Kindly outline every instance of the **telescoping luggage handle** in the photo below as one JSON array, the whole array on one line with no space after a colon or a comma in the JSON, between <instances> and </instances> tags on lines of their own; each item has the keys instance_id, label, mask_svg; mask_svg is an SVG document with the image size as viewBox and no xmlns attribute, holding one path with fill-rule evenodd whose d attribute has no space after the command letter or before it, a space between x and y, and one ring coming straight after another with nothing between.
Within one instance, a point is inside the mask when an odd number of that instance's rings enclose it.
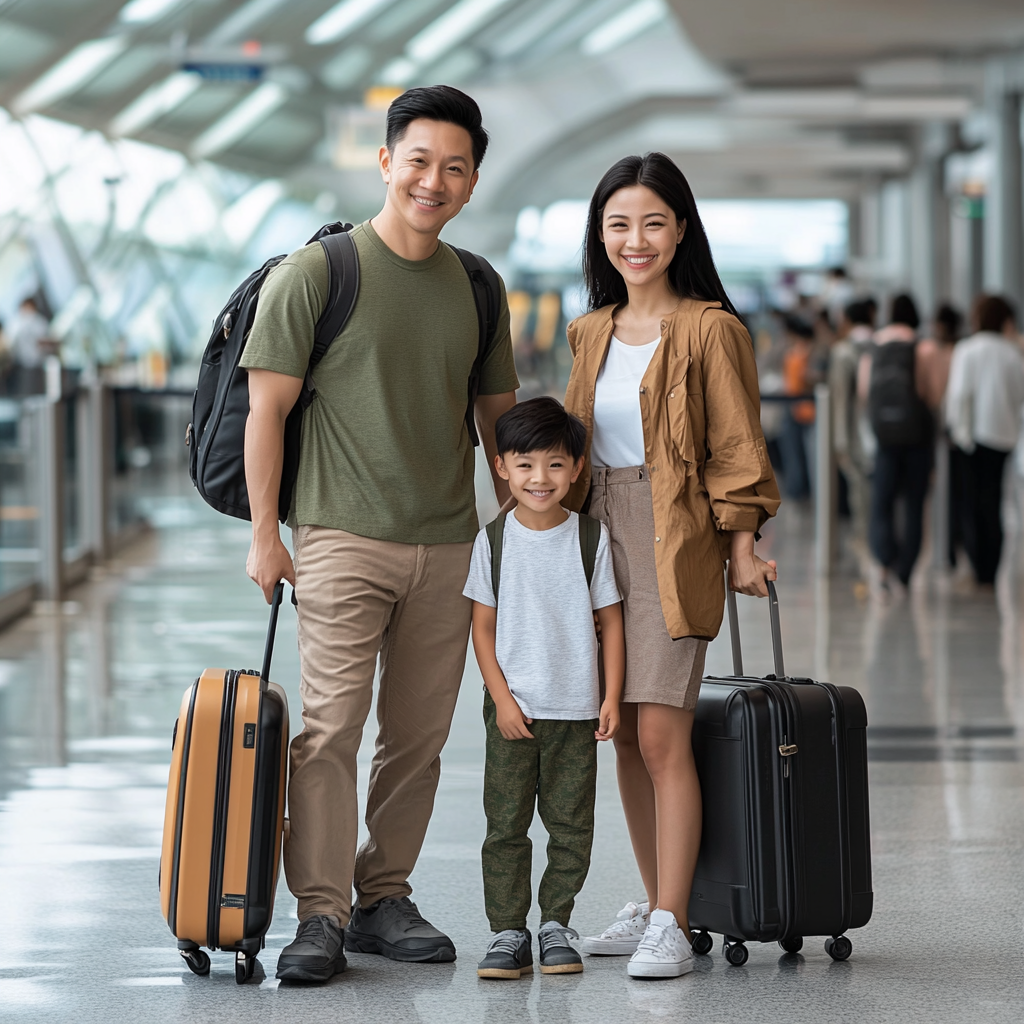
<instances>
[{"instance_id":1,"label":"telescoping luggage handle","mask_svg":"<svg viewBox=\"0 0 1024 1024\"><path fill-rule=\"evenodd\" d=\"M775 584L771 580L767 581L769 611L776 679L786 679L782 646L781 629L778 599ZM728 574L726 580L727 608L729 623L734 672L735 676L743 676L743 664L735 592L728 586Z\"/></svg>"},{"instance_id":2,"label":"telescoping luggage handle","mask_svg":"<svg viewBox=\"0 0 1024 1024\"><path fill-rule=\"evenodd\" d=\"M260 679L260 690L266 690L270 680L270 672L279 613L284 594L284 581L280 581L276 585L272 596L270 612L270 618Z\"/></svg>"}]
</instances>

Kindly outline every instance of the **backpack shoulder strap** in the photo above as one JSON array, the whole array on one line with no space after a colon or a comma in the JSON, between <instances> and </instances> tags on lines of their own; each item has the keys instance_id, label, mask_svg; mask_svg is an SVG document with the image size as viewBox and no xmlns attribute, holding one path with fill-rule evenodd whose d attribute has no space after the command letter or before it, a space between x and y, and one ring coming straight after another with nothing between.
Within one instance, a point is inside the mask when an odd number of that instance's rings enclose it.
<instances>
[{"instance_id":1,"label":"backpack shoulder strap","mask_svg":"<svg viewBox=\"0 0 1024 1024\"><path fill-rule=\"evenodd\" d=\"M477 354L472 367L469 380L469 399L466 417L466 423L473 445L478 446L480 442L475 424L474 407L478 396L482 364L487 351L495 336L500 309L500 283L497 273L486 260L470 251L450 246L460 260L470 279L477 313L479 329Z\"/></svg>"},{"instance_id":2,"label":"backpack shoulder strap","mask_svg":"<svg viewBox=\"0 0 1024 1024\"><path fill-rule=\"evenodd\" d=\"M503 544L503 536L507 513L500 513L494 520L485 527L490 547L491 559L491 575L493 594L497 605L499 589Z\"/></svg>"},{"instance_id":3,"label":"backpack shoulder strap","mask_svg":"<svg viewBox=\"0 0 1024 1024\"><path fill-rule=\"evenodd\" d=\"M578 527L580 548L588 589L592 584L595 569L597 553L601 535L601 524L599 520L579 512L578 517Z\"/></svg>"}]
</instances>

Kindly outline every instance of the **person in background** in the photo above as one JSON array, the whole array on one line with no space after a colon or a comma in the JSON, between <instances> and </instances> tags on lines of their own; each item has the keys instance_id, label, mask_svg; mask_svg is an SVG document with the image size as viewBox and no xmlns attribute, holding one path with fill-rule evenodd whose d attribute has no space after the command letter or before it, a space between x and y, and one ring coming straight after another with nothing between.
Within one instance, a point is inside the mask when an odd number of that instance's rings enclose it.
<instances>
[{"instance_id":1,"label":"person in background","mask_svg":"<svg viewBox=\"0 0 1024 1024\"><path fill-rule=\"evenodd\" d=\"M869 350L861 358L858 373L858 396L867 405L872 428L878 443L872 480L869 531L870 548L880 567L879 584L882 592L891 591L894 573L899 586L907 587L922 544L923 510L932 465L934 425L926 400L931 368L928 352L919 353L916 334L920 321L915 303L909 295L901 294L894 297L889 325L877 332ZM903 530L899 535L896 528L896 502L901 497L904 503Z\"/></svg>"},{"instance_id":2,"label":"person in background","mask_svg":"<svg viewBox=\"0 0 1024 1024\"><path fill-rule=\"evenodd\" d=\"M1004 463L1018 441L1024 397L1024 356L1020 350L1015 308L1002 296L982 295L976 300L973 317L976 333L955 347L950 366L946 418L953 442L968 455L964 531L965 546L979 585L993 585L1002 551L1001 503Z\"/></svg>"},{"instance_id":3,"label":"person in background","mask_svg":"<svg viewBox=\"0 0 1024 1024\"><path fill-rule=\"evenodd\" d=\"M783 477L787 497L800 500L809 498L813 490L814 474L815 405L812 399L792 402L788 407L780 440L783 463ZM813 391L815 384L824 379L827 371L827 348L817 343L814 327L801 318L789 315L786 319L787 346L783 358L783 392L788 395L804 395Z\"/></svg>"},{"instance_id":4,"label":"person in background","mask_svg":"<svg viewBox=\"0 0 1024 1024\"><path fill-rule=\"evenodd\" d=\"M821 306L833 328L838 328L846 308L854 299L855 291L853 284L850 280L844 267L838 266L828 270L820 295L818 297Z\"/></svg>"},{"instance_id":5,"label":"person in background","mask_svg":"<svg viewBox=\"0 0 1024 1024\"><path fill-rule=\"evenodd\" d=\"M30 296L22 300L19 311L12 324L10 334L13 358L12 393L20 395L38 394L44 390L43 365L45 357L56 353L56 347L49 337L50 323L40 310L36 299Z\"/></svg>"},{"instance_id":6,"label":"person in background","mask_svg":"<svg viewBox=\"0 0 1024 1024\"><path fill-rule=\"evenodd\" d=\"M857 398L857 370L860 359L869 346L874 332L875 304L871 299L860 299L847 305L839 321L839 339L829 350L828 380L830 389L833 423L833 445L839 469L847 483L851 515L856 537L866 539L871 459L863 441L862 422L862 407Z\"/></svg>"}]
</instances>

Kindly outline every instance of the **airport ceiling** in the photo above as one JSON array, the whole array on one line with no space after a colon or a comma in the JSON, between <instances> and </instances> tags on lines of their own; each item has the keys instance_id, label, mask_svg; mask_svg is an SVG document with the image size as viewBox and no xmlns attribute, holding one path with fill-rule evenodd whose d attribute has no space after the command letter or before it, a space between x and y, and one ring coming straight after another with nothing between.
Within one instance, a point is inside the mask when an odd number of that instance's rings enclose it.
<instances>
[{"instance_id":1,"label":"airport ceiling","mask_svg":"<svg viewBox=\"0 0 1024 1024\"><path fill-rule=\"evenodd\" d=\"M357 211L374 202L380 188L373 158L387 90L438 80L460 85L479 98L494 139L474 212L503 219L523 205L586 195L604 166L626 152L655 148L668 150L684 165L700 195L855 196L867 181L908 170L927 124L969 124L984 96L984 58L1024 47L1024 5L1018 0L556 0L7 0L0 0L0 104L18 116L40 113L104 132L150 142L254 174L285 179L295 192L341 192Z\"/></svg>"}]
</instances>

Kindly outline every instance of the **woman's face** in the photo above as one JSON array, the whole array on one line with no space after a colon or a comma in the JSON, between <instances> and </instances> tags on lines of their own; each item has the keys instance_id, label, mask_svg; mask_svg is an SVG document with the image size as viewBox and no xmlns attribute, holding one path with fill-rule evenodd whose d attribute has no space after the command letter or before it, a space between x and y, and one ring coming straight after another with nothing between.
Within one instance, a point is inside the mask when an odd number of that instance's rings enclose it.
<instances>
[{"instance_id":1,"label":"woman's face","mask_svg":"<svg viewBox=\"0 0 1024 1024\"><path fill-rule=\"evenodd\" d=\"M601 237L612 265L623 277L627 285L637 287L648 285L666 273L685 232L686 220L679 221L669 206L652 190L641 185L621 189L612 194L605 207L601 227Z\"/></svg>"}]
</instances>

